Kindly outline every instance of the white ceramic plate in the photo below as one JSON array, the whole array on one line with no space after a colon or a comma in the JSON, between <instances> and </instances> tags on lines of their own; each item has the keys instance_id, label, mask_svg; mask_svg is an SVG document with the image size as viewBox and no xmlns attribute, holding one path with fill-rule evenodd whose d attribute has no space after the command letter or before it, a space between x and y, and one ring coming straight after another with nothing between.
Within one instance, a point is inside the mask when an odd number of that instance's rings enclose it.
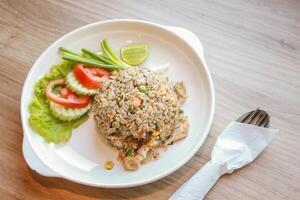
<instances>
[{"instance_id":1,"label":"white ceramic plate","mask_svg":"<svg viewBox=\"0 0 300 200\"><path fill-rule=\"evenodd\" d=\"M135 186L145 184L157 180L166 176L182 166L197 152L207 136L212 122L214 111L214 94L213 87L209 72L204 61L201 43L194 34L184 29L168 27L143 21L133 20L111 20L88 25L71 32L62 37L47 48L34 64L28 75L24 84L21 102L21 115L24 132L24 138L32 150L43 166L47 168L58 176L79 183L93 186L114 188ZM59 63L61 59L57 50L61 46L77 51L84 47L99 52L99 41L105 38L109 40L113 49L117 52L124 45L136 42L145 42L149 44L150 48L149 58L145 64L151 68L167 63L170 67L168 74L172 80L184 80L186 85L189 97L184 106L184 112L188 117L190 125L189 133L187 138L169 147L167 151L162 153L160 159L141 166L140 170L133 172L125 171L121 163L116 160L117 152L103 142L96 132L92 117L73 132L71 138L67 143L55 144L48 143L30 128L28 121L28 105L32 99L34 83L43 75L48 72L51 65ZM103 168L106 160L113 160L116 167L109 171Z\"/></svg>"}]
</instances>

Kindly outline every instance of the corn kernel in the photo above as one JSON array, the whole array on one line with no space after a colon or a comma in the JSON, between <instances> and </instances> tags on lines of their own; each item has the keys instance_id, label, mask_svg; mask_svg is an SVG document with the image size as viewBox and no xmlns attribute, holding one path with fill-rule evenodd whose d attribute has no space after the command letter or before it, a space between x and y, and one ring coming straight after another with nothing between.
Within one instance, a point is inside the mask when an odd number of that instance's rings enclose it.
<instances>
[{"instance_id":1,"label":"corn kernel","mask_svg":"<svg viewBox=\"0 0 300 200\"><path fill-rule=\"evenodd\" d=\"M112 161L107 161L106 160L105 167L107 170L111 170L113 168L114 164Z\"/></svg>"}]
</instances>

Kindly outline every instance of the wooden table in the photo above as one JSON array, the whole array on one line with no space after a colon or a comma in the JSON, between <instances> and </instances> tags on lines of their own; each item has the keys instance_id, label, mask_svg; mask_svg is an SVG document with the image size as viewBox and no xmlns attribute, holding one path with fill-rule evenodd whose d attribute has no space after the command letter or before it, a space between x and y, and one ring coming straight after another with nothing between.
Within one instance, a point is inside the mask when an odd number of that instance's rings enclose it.
<instances>
[{"instance_id":1,"label":"wooden table","mask_svg":"<svg viewBox=\"0 0 300 200\"><path fill-rule=\"evenodd\" d=\"M279 199L300 199L300 35L300 2L293 0L282 1L278 0L218 1L125 1L119 0L82 2L73 0L61 1L37 1L0 0L0 130L1 134L0 145L0 199L162 199L167 199L174 191L194 174L209 158L214 143L219 134L231 120L248 111L259 107L267 110L272 116L271 125L282 130L271 145L253 164L224 177L220 180L205 199ZM134 18L152 21L163 24L184 27L196 33L204 45L207 62L211 71L216 93L216 114L210 134L202 148L184 167L162 180L143 186L127 189L103 189L88 187L57 178L42 177L28 168L22 156L22 130L19 111L21 89L27 73L36 59L48 45L69 31L92 22L114 18Z\"/></svg>"}]
</instances>

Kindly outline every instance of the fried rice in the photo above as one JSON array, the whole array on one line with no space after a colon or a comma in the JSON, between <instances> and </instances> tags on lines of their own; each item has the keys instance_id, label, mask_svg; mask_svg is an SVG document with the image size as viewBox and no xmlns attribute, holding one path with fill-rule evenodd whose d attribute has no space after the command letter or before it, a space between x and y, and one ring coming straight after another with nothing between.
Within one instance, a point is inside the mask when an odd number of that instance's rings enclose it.
<instances>
[{"instance_id":1,"label":"fried rice","mask_svg":"<svg viewBox=\"0 0 300 200\"><path fill-rule=\"evenodd\" d=\"M101 90L95 97L93 107L93 112L98 132L103 135L106 140L120 152L119 157L123 162L125 169L130 170L137 170L141 164L159 158L159 148L168 146L179 140L183 139L187 136L189 125L186 117L181 108L187 97L185 87L182 81L174 83L170 82L168 78L143 68L137 67L132 67L113 74L110 78L104 81Z\"/></svg>"}]
</instances>

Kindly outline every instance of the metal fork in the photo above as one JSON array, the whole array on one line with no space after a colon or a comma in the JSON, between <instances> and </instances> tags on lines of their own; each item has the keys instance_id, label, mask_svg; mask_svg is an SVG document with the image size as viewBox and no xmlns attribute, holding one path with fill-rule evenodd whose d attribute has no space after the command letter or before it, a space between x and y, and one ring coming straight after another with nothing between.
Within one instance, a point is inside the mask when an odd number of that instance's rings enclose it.
<instances>
[{"instance_id":1,"label":"metal fork","mask_svg":"<svg viewBox=\"0 0 300 200\"><path fill-rule=\"evenodd\" d=\"M270 118L269 114L265 111L258 108L257 109L249 112L243 115L236 120L236 121L241 123L250 124L262 127L269 128L270 124Z\"/></svg>"}]
</instances>

